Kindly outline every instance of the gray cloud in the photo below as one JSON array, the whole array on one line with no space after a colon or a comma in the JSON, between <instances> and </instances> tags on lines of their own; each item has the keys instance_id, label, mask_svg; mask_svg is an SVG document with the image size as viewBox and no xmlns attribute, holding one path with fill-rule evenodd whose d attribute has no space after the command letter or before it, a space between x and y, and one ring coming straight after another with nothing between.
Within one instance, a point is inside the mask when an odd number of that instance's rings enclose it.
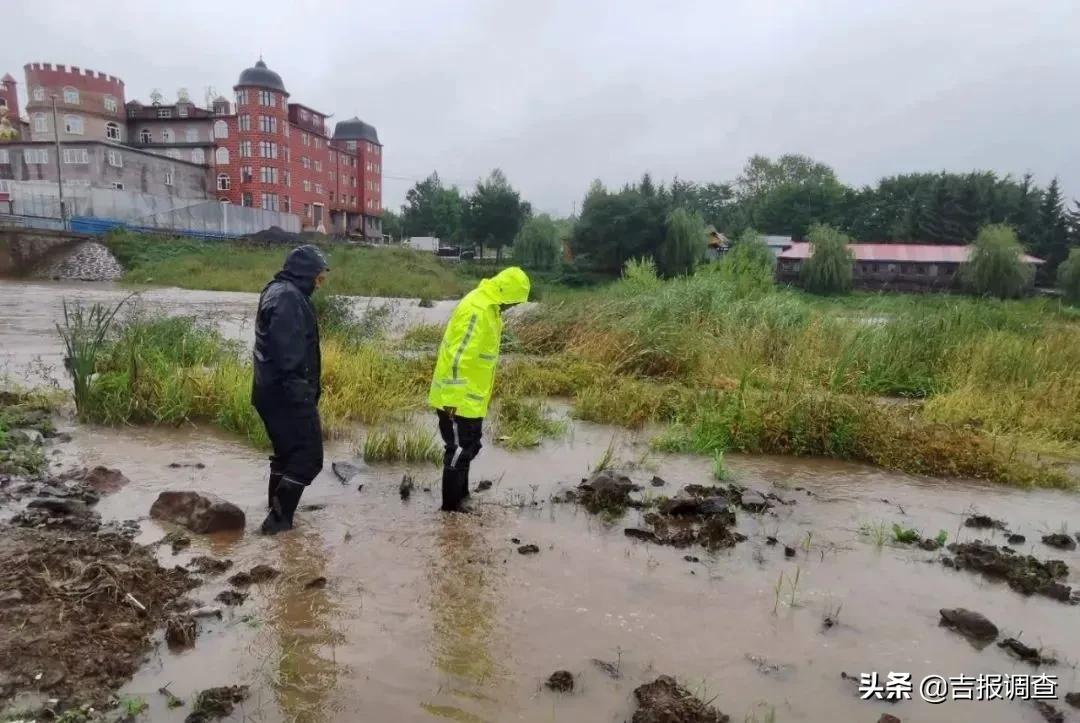
<instances>
[{"instance_id":1,"label":"gray cloud","mask_svg":"<svg viewBox=\"0 0 1080 723\"><path fill-rule=\"evenodd\" d=\"M527 2L415 0L409 4L297 1L148 3L143 0L113 0L107 12L73 14L71 3L54 0L23 6L17 18L9 14L3 69L20 79L24 62L46 61L81 65L123 77L129 97L145 99L154 87L171 97L180 86L200 100L207 85L229 95L237 74L260 54L282 75L294 100L344 118L356 114L377 126L385 146L386 201L396 206L413 180L435 169L446 179L466 186L498 165L538 208L566 214L595 177L615 186L649 171L661 179L731 180L751 153L802 152L833 165L846 183L871 183L881 175L905 171L989 169L1016 175L1031 171L1042 184L1057 175L1068 192L1080 196L1080 92L1080 5L1073 0L920 0L869 2L865 0L755 0L593 3L570 0Z\"/></svg>"}]
</instances>

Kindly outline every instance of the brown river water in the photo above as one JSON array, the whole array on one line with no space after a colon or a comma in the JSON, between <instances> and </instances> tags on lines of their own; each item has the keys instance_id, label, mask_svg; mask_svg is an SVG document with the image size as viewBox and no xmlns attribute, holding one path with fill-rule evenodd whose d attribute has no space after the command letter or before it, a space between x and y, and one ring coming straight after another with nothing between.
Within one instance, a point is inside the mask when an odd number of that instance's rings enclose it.
<instances>
[{"instance_id":1,"label":"brown river water","mask_svg":"<svg viewBox=\"0 0 1080 723\"><path fill-rule=\"evenodd\" d=\"M342 442L328 445L326 470L306 493L302 503L326 506L299 512L297 530L271 539L254 534L265 508L265 453L209 429L107 429L76 426L54 465L102 464L121 469L133 482L97 505L104 518L141 520L140 542L155 542L168 530L145 515L157 494L166 488L215 491L246 509L248 531L231 537L194 536L191 548L174 556L165 545L159 554L163 565L182 564L200 553L234 559L234 571L265 562L283 571L277 580L252 587L250 600L216 620L202 620L195 648L174 654L161 642L121 694L144 697L153 721L182 721L188 709L167 710L160 686L187 700L202 688L247 683L253 693L229 720L276 721L628 721L634 713L633 688L666 672L737 721L875 721L886 712L908 721L1041 721L1033 703L1017 701L927 703L919 699L917 684L925 675L1057 674L1059 698L1080 687L1080 609L1043 597L1027 597L972 572L946 569L938 553L876 542L858 531L866 523L901 523L932 536L944 528L950 541L983 538L1004 545L1002 533L971 530L961 523L973 510L1002 519L1029 539L1018 551L1068 562L1071 586L1080 585L1080 553L1053 550L1038 541L1046 532L1080 530L1080 506L1075 495L922 478L825 460L730 456L732 481L798 501L760 516L739 512L738 528L749 540L711 555L700 548L681 550L629 540L622 529L637 525L637 512L611 523L549 497L581 480L614 440L618 459L637 461L631 476L646 486L654 473L668 481L652 493L674 495L683 484L711 482L711 461L696 457L648 454L648 435L574 421L566 438L515 454L489 443L473 466L473 481L491 479L493 489L475 494L479 515L439 514L437 468L412 467L419 489L405 502L397 494L404 466L371 466L347 486L330 473L329 461L353 457ZM21 284L17 293L0 284L0 350L22 359L19 343L49 354L42 321L8 317L9 309L42 320L59 307L45 284ZM965 607L983 613L1009 634L1058 657L1059 665L1035 669L992 645L980 651L938 623L942 607ZM841 674L910 672L917 686L910 702L862 701ZM252 297L166 290L161 292L176 309L228 311L240 319L250 308ZM559 668L574 672L578 685L569 696L545 690L542 681ZM191 597L208 604L226 586L223 575L192 591ZM769 534L798 549L793 559L764 540ZM539 555L521 556L512 538L539 546ZM619 680L593 664L595 658L618 665ZM839 608L839 623L826 631L822 618ZM205 469L168 467L171 462L203 462ZM324 589L304 589L318 575L329 580ZM786 577L779 601L774 588L782 571ZM1060 699L1054 704L1068 715L1074 711Z\"/></svg>"}]
</instances>

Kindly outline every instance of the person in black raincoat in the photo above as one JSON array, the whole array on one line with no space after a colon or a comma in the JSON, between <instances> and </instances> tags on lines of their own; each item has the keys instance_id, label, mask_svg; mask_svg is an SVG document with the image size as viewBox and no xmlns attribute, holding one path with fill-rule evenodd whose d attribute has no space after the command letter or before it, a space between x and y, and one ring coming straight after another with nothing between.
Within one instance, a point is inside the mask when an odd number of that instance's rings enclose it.
<instances>
[{"instance_id":1,"label":"person in black raincoat","mask_svg":"<svg viewBox=\"0 0 1080 723\"><path fill-rule=\"evenodd\" d=\"M323 449L318 404L321 393L321 361L318 324L310 296L323 282L329 267L324 255L314 245L303 245L288 253L283 269L261 292L255 324L254 367L252 402L263 422L272 445L268 493L269 513L260 528L265 535L292 529L294 513L304 490L319 473L323 465Z\"/></svg>"}]
</instances>

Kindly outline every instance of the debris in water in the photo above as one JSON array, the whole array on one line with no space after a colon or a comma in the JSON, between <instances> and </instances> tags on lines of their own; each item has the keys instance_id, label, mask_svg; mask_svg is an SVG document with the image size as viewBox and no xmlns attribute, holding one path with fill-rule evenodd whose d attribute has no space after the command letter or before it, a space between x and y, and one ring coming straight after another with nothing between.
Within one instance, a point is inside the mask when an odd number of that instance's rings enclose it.
<instances>
[{"instance_id":1,"label":"debris in water","mask_svg":"<svg viewBox=\"0 0 1080 723\"><path fill-rule=\"evenodd\" d=\"M237 606L243 604L247 597L247 594L234 590L224 590L217 595L214 599L228 606Z\"/></svg>"},{"instance_id":2,"label":"debris in water","mask_svg":"<svg viewBox=\"0 0 1080 723\"><path fill-rule=\"evenodd\" d=\"M778 544L779 541L777 537L771 535L766 537L766 544L770 546L774 546Z\"/></svg>"},{"instance_id":3,"label":"debris in water","mask_svg":"<svg viewBox=\"0 0 1080 723\"><path fill-rule=\"evenodd\" d=\"M192 559L188 566L190 568L201 574L206 574L210 575L223 573L233 565L233 561L230 559L219 560L208 556L202 555Z\"/></svg>"},{"instance_id":4,"label":"debris in water","mask_svg":"<svg viewBox=\"0 0 1080 723\"><path fill-rule=\"evenodd\" d=\"M493 487L493 482L490 480L481 480L477 485L475 489L476 492L481 492L489 490Z\"/></svg>"},{"instance_id":5,"label":"debris in water","mask_svg":"<svg viewBox=\"0 0 1080 723\"><path fill-rule=\"evenodd\" d=\"M785 545L784 549L785 557L790 558L796 556L796 551L793 547Z\"/></svg>"},{"instance_id":6,"label":"debris in water","mask_svg":"<svg viewBox=\"0 0 1080 723\"><path fill-rule=\"evenodd\" d=\"M919 546L922 549L926 551L935 551L941 548L941 543L937 539L931 538L925 538L920 541Z\"/></svg>"},{"instance_id":7,"label":"debris in water","mask_svg":"<svg viewBox=\"0 0 1080 723\"><path fill-rule=\"evenodd\" d=\"M1014 554L1007 548L1002 549L980 541L966 543L953 543L947 547L954 555L946 564L961 569L973 569L991 578L1004 580L1015 590L1025 595L1040 594L1065 602L1072 602L1072 589L1060 581L1068 576L1068 566L1061 560L1040 561L1034 557Z\"/></svg>"},{"instance_id":8,"label":"debris in water","mask_svg":"<svg viewBox=\"0 0 1080 723\"><path fill-rule=\"evenodd\" d=\"M622 676L618 664L593 658L591 662L603 672L610 677L614 679L621 679Z\"/></svg>"},{"instance_id":9,"label":"debris in water","mask_svg":"<svg viewBox=\"0 0 1080 723\"><path fill-rule=\"evenodd\" d=\"M264 564L254 566L249 572L239 572L228 579L229 584L239 587L244 587L269 581L279 575L279 571L272 567Z\"/></svg>"},{"instance_id":10,"label":"debris in water","mask_svg":"<svg viewBox=\"0 0 1080 723\"><path fill-rule=\"evenodd\" d=\"M666 481L658 476L653 476L650 484L654 487L661 487L667 485Z\"/></svg>"},{"instance_id":11,"label":"debris in water","mask_svg":"<svg viewBox=\"0 0 1080 723\"><path fill-rule=\"evenodd\" d=\"M214 606L201 606L191 611L191 616L195 618L216 617L220 619L222 616L221 608Z\"/></svg>"},{"instance_id":12,"label":"debris in water","mask_svg":"<svg viewBox=\"0 0 1080 723\"><path fill-rule=\"evenodd\" d=\"M1023 643L1015 638L1008 638L998 643L998 647L1005 649L1019 659L1034 665L1053 665L1057 663L1056 658L1042 656L1040 651Z\"/></svg>"},{"instance_id":13,"label":"debris in water","mask_svg":"<svg viewBox=\"0 0 1080 723\"><path fill-rule=\"evenodd\" d=\"M794 670L794 666L789 664L781 664L770 662L764 657L751 654L746 654L746 659L750 662L754 664L759 673L768 676L776 677L781 680L785 680L789 678Z\"/></svg>"},{"instance_id":14,"label":"debris in water","mask_svg":"<svg viewBox=\"0 0 1080 723\"><path fill-rule=\"evenodd\" d=\"M353 463L345 461L334 461L331 466L333 472L342 484L348 484L357 476L362 472L361 467Z\"/></svg>"},{"instance_id":15,"label":"debris in water","mask_svg":"<svg viewBox=\"0 0 1080 723\"><path fill-rule=\"evenodd\" d=\"M975 514L964 520L964 526L977 529L994 529L1003 531L1007 530L1007 523L1003 521L994 519L989 516L980 514Z\"/></svg>"},{"instance_id":16,"label":"debris in water","mask_svg":"<svg viewBox=\"0 0 1080 723\"><path fill-rule=\"evenodd\" d=\"M326 587L327 583L327 578L320 576L311 580L304 585L305 589L321 589Z\"/></svg>"},{"instance_id":17,"label":"debris in water","mask_svg":"<svg viewBox=\"0 0 1080 723\"><path fill-rule=\"evenodd\" d=\"M185 718L185 723L206 723L211 720L225 717L232 714L235 704L240 702L247 698L249 694L248 686L229 686L212 688L199 692L194 701L192 713Z\"/></svg>"},{"instance_id":18,"label":"debris in water","mask_svg":"<svg viewBox=\"0 0 1080 723\"><path fill-rule=\"evenodd\" d=\"M182 550L190 547L192 541L190 537L178 531L171 531L163 537L159 544L167 544L171 546L172 553L176 555Z\"/></svg>"},{"instance_id":19,"label":"debris in water","mask_svg":"<svg viewBox=\"0 0 1080 723\"><path fill-rule=\"evenodd\" d=\"M534 544L526 544L518 547L519 554L526 555L536 554L540 551L538 546Z\"/></svg>"},{"instance_id":20,"label":"debris in water","mask_svg":"<svg viewBox=\"0 0 1080 723\"><path fill-rule=\"evenodd\" d=\"M1065 550L1075 550L1077 545L1076 541L1068 535L1063 533L1055 533L1046 535L1041 538L1043 543L1054 548Z\"/></svg>"},{"instance_id":21,"label":"debris in water","mask_svg":"<svg viewBox=\"0 0 1080 723\"><path fill-rule=\"evenodd\" d=\"M588 511L596 514L602 512L620 513L633 504L629 494L641 488L632 482L629 477L617 473L606 468L594 474L579 485L577 489L577 499Z\"/></svg>"},{"instance_id":22,"label":"debris in water","mask_svg":"<svg viewBox=\"0 0 1080 723\"><path fill-rule=\"evenodd\" d=\"M996 639L999 633L997 626L980 613L961 608L943 609L939 611L941 618L941 625L952 629L971 640L978 642L987 643Z\"/></svg>"},{"instance_id":23,"label":"debris in water","mask_svg":"<svg viewBox=\"0 0 1080 723\"><path fill-rule=\"evenodd\" d=\"M700 563L700 559L698 557L691 555L685 555L683 559L688 562L693 563Z\"/></svg>"},{"instance_id":24,"label":"debris in water","mask_svg":"<svg viewBox=\"0 0 1080 723\"><path fill-rule=\"evenodd\" d=\"M633 692L639 706L632 718L632 723L728 723L730 718L695 697L686 689L678 685L674 679L666 675L661 675L655 681L637 687Z\"/></svg>"},{"instance_id":25,"label":"debris in water","mask_svg":"<svg viewBox=\"0 0 1080 723\"><path fill-rule=\"evenodd\" d=\"M407 500L409 499L415 485L412 477L406 473L403 476L399 486L399 493L402 500Z\"/></svg>"},{"instance_id":26,"label":"debris in water","mask_svg":"<svg viewBox=\"0 0 1080 723\"><path fill-rule=\"evenodd\" d=\"M647 530L635 528L626 528L624 531L625 536L647 542L658 543L660 542L655 533Z\"/></svg>"},{"instance_id":27,"label":"debris in water","mask_svg":"<svg viewBox=\"0 0 1080 723\"><path fill-rule=\"evenodd\" d=\"M171 616L166 622L165 638L170 648L180 649L194 646L197 632L197 624L195 618L190 615Z\"/></svg>"},{"instance_id":28,"label":"debris in water","mask_svg":"<svg viewBox=\"0 0 1080 723\"><path fill-rule=\"evenodd\" d=\"M1026 541L1026 536L1019 534L1009 534L1007 538L1007 542L1011 545L1015 545L1024 544Z\"/></svg>"},{"instance_id":29,"label":"debris in water","mask_svg":"<svg viewBox=\"0 0 1080 723\"><path fill-rule=\"evenodd\" d=\"M184 705L184 701L168 690L168 685L159 688L158 692L166 697L166 704L168 709L175 709Z\"/></svg>"},{"instance_id":30,"label":"debris in water","mask_svg":"<svg viewBox=\"0 0 1080 723\"><path fill-rule=\"evenodd\" d=\"M561 670L552 673L545 683L545 687L557 692L572 692L574 688L574 678L573 674L565 670Z\"/></svg>"},{"instance_id":31,"label":"debris in water","mask_svg":"<svg viewBox=\"0 0 1080 723\"><path fill-rule=\"evenodd\" d=\"M169 468L177 469L182 468L205 469L206 465L201 462L173 462L168 465Z\"/></svg>"},{"instance_id":32,"label":"debris in water","mask_svg":"<svg viewBox=\"0 0 1080 723\"><path fill-rule=\"evenodd\" d=\"M325 508L327 505L320 503L316 503L314 504L306 504L300 506L300 510L310 512L319 511Z\"/></svg>"},{"instance_id":33,"label":"debris in water","mask_svg":"<svg viewBox=\"0 0 1080 723\"><path fill-rule=\"evenodd\" d=\"M1035 706L1044 719L1050 723L1065 723L1065 716L1052 705L1044 701L1035 701Z\"/></svg>"}]
</instances>

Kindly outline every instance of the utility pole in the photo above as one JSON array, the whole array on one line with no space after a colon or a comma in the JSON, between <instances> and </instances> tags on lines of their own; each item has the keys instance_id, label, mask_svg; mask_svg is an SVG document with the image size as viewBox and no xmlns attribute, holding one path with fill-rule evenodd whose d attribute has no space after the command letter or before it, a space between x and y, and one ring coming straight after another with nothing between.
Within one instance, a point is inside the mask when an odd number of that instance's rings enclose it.
<instances>
[{"instance_id":1,"label":"utility pole","mask_svg":"<svg viewBox=\"0 0 1080 723\"><path fill-rule=\"evenodd\" d=\"M58 179L58 185L59 201L62 229L67 230L68 226L63 191L61 148L59 136L60 133L57 118L57 95L53 94L51 97L52 103L52 111L57 171Z\"/></svg>"}]
</instances>

